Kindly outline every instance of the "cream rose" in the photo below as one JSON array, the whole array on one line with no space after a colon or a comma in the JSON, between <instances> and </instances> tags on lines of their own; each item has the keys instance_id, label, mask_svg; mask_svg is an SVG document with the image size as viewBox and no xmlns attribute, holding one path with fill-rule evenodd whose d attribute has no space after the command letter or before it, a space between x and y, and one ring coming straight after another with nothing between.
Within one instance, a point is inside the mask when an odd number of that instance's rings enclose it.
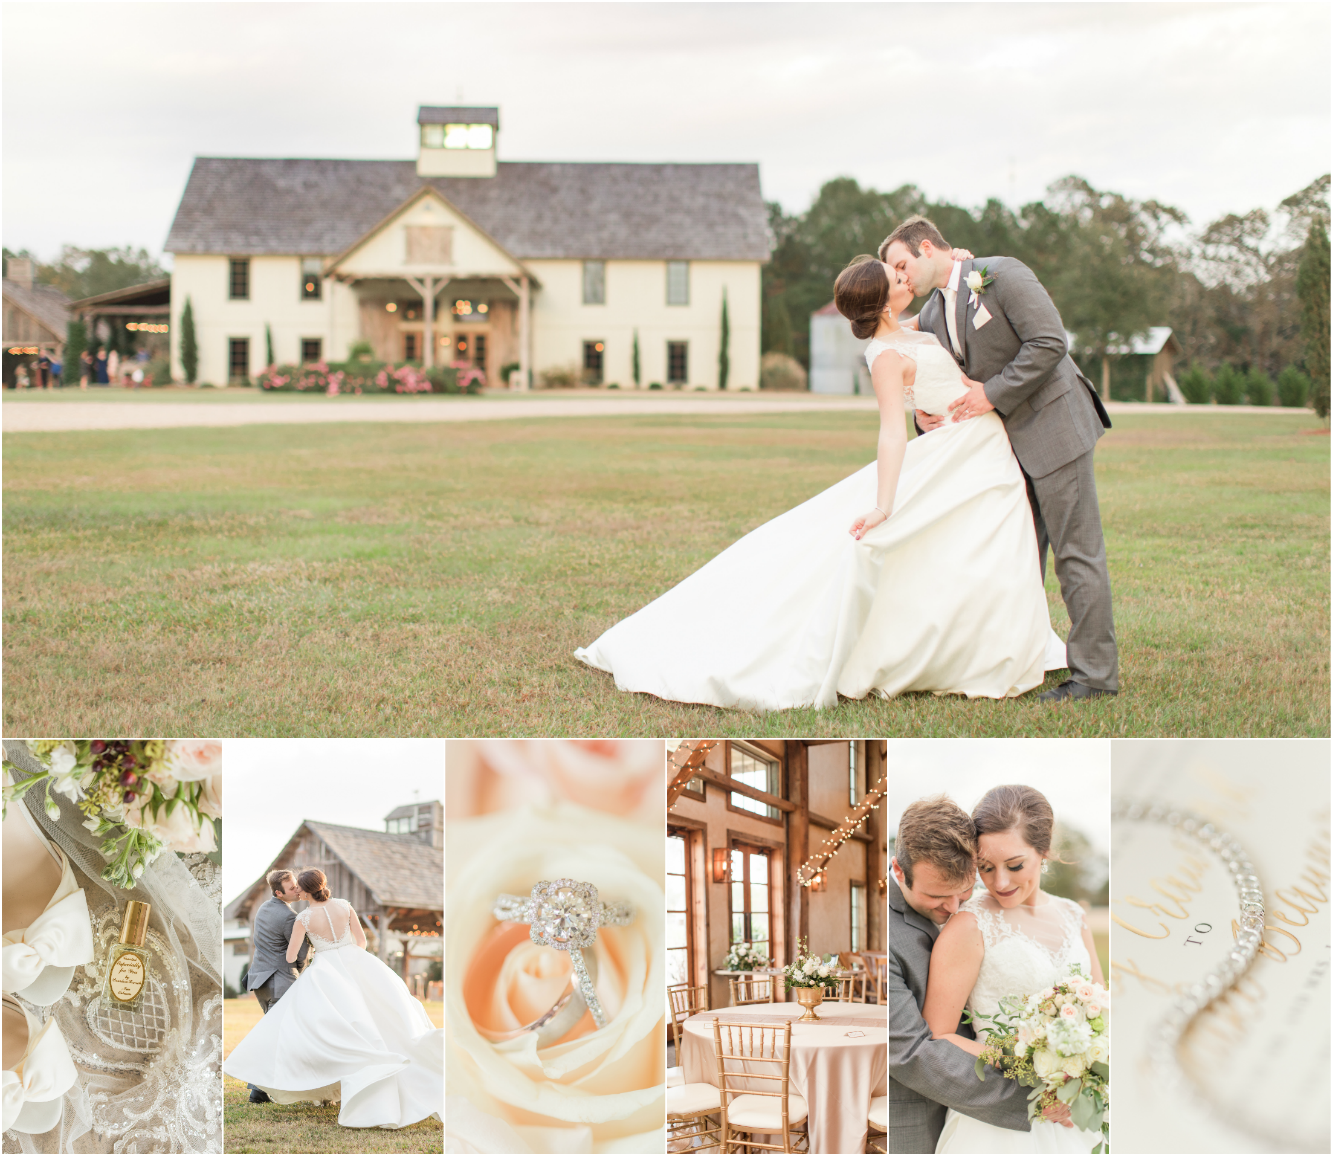
<instances>
[{"instance_id":1,"label":"cream rose","mask_svg":"<svg viewBox=\"0 0 1332 1154\"><path fill-rule=\"evenodd\" d=\"M181 740L171 740L166 743L165 759L175 779L179 781L196 781L220 774L222 769L222 744L219 740L185 739Z\"/></svg>"},{"instance_id":2,"label":"cream rose","mask_svg":"<svg viewBox=\"0 0 1332 1154\"><path fill-rule=\"evenodd\" d=\"M1043 1080L1047 1079L1059 1072L1063 1059L1051 1049L1041 1049L1036 1052L1033 1061L1034 1070L1037 1076Z\"/></svg>"},{"instance_id":3,"label":"cream rose","mask_svg":"<svg viewBox=\"0 0 1332 1154\"><path fill-rule=\"evenodd\" d=\"M983 285L983 277L979 270L973 270L967 275L966 282L968 288L975 292L979 291Z\"/></svg>"},{"instance_id":4,"label":"cream rose","mask_svg":"<svg viewBox=\"0 0 1332 1154\"><path fill-rule=\"evenodd\" d=\"M161 805L155 818L144 804L137 802L126 806L123 820L126 825L144 829L166 844L171 851L183 853L212 853L217 847L214 824L208 816L200 815L197 820L192 810L186 804L177 804L168 815L166 804Z\"/></svg>"},{"instance_id":5,"label":"cream rose","mask_svg":"<svg viewBox=\"0 0 1332 1154\"><path fill-rule=\"evenodd\" d=\"M622 820L569 803L449 822L446 849L445 961L446 1079L451 1094L465 1098L476 1110L446 1111L446 1144L449 1150L504 1150L519 1140L537 1154L579 1150L602 1154L659 1154L665 1143L665 1040L664 903L660 826ZM476 1030L463 986L476 951L495 929L492 902L498 893L526 894L535 882L565 877L591 882L604 900L629 901L636 912L631 926L602 928L597 938L598 988L610 1018L606 1026L538 1051L535 1036L491 1044ZM489 998L472 990L474 1005L527 1008L548 976L543 968L556 961L547 950L530 947L498 970ZM660 787L659 759L653 785ZM482 1129L490 1136L478 1147Z\"/></svg>"}]
</instances>

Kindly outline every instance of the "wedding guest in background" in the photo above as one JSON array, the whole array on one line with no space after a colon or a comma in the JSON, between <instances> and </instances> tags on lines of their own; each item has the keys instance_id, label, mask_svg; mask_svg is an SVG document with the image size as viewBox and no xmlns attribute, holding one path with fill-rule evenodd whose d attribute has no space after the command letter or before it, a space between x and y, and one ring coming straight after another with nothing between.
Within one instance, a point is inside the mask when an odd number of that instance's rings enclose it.
<instances>
[{"instance_id":1,"label":"wedding guest in background","mask_svg":"<svg viewBox=\"0 0 1332 1154\"><path fill-rule=\"evenodd\" d=\"M89 350L85 349L80 355L80 362L79 383L81 389L86 390L88 386L90 378L93 374L94 370L94 364L92 355Z\"/></svg>"},{"instance_id":2,"label":"wedding guest in background","mask_svg":"<svg viewBox=\"0 0 1332 1154\"><path fill-rule=\"evenodd\" d=\"M107 355L105 349L99 349L95 359L95 370L94 383L100 385L109 385L108 366Z\"/></svg>"}]
</instances>

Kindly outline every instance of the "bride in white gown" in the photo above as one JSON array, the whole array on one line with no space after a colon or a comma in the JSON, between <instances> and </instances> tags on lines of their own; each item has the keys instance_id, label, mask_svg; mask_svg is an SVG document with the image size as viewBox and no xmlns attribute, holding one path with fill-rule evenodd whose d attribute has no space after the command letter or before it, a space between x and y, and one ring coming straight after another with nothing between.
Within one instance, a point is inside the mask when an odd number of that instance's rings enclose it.
<instances>
[{"instance_id":1,"label":"bride in white gown","mask_svg":"<svg viewBox=\"0 0 1332 1154\"><path fill-rule=\"evenodd\" d=\"M965 389L957 363L932 335L901 327L895 317L913 298L897 271L863 256L839 275L834 298L859 337L874 336L865 352L881 415L877 460L811 499L754 530L681 582L575 654L582 662L613 674L618 688L677 701L764 710L837 704L838 697L895 696L912 690L995 698L1020 695L1042 684L1046 670L1066 667L1064 644L1051 630L1025 482L999 414L992 412L906 440L906 408L944 415Z\"/></svg>"},{"instance_id":2,"label":"bride in white gown","mask_svg":"<svg viewBox=\"0 0 1332 1154\"><path fill-rule=\"evenodd\" d=\"M330 898L322 871L303 870L297 882L309 898L309 908L298 915L286 957L293 962L307 934L315 952L310 965L223 1062L224 1073L265 1090L275 1102L340 1100L339 1124L349 1127L403 1128L430 1116L443 1119L443 1035L397 975L367 951L365 933L349 901Z\"/></svg>"},{"instance_id":3,"label":"bride in white gown","mask_svg":"<svg viewBox=\"0 0 1332 1154\"><path fill-rule=\"evenodd\" d=\"M994 1015L1002 997L1023 997L1057 983L1075 963L1097 983L1105 983L1092 937L1078 903L1042 892L1040 878L1050 851L1054 815L1045 796L1027 786L999 786L989 791L972 813L978 835L978 869L986 891L964 903L943 928L932 950L924 1013L934 1038L945 1038L977 1057L983 1043L956 1034L964 1005L975 1014ZM1034 1122L1029 1133L995 1127L950 1109L935 1154L1084 1154L1102 1140L1100 1135L1045 1121Z\"/></svg>"}]
</instances>

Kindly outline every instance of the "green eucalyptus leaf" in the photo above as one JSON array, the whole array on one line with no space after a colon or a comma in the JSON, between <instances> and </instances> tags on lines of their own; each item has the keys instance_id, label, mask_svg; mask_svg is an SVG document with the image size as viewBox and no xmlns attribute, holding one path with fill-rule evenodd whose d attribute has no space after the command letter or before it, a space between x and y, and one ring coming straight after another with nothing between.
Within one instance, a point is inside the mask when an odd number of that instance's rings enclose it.
<instances>
[{"instance_id":1,"label":"green eucalyptus leaf","mask_svg":"<svg viewBox=\"0 0 1332 1154\"><path fill-rule=\"evenodd\" d=\"M1108 1064L1103 1062L1096 1062L1091 1065L1090 1069L1092 1073L1109 1082L1110 1072Z\"/></svg>"},{"instance_id":2,"label":"green eucalyptus leaf","mask_svg":"<svg viewBox=\"0 0 1332 1154\"><path fill-rule=\"evenodd\" d=\"M1069 1080L1057 1089L1056 1095L1060 1101L1066 1104L1070 1103L1081 1091L1081 1083L1077 1080Z\"/></svg>"},{"instance_id":3,"label":"green eucalyptus leaf","mask_svg":"<svg viewBox=\"0 0 1332 1154\"><path fill-rule=\"evenodd\" d=\"M985 1081L985 1073L984 1071L986 1063L982 1057L977 1057L974 1066L975 1072L979 1080Z\"/></svg>"}]
</instances>

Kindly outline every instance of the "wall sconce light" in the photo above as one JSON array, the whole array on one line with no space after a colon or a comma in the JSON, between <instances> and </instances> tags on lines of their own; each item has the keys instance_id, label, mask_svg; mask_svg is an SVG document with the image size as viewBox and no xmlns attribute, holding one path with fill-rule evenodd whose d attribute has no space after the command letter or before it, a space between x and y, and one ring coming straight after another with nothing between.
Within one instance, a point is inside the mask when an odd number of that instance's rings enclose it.
<instances>
[{"instance_id":1,"label":"wall sconce light","mask_svg":"<svg viewBox=\"0 0 1332 1154\"><path fill-rule=\"evenodd\" d=\"M714 883L725 883L727 875L727 863L728 853L725 848L714 848L712 852L712 879Z\"/></svg>"},{"instance_id":2,"label":"wall sconce light","mask_svg":"<svg viewBox=\"0 0 1332 1154\"><path fill-rule=\"evenodd\" d=\"M820 872L813 879L810 886L811 891L822 892L826 891L826 876L824 872Z\"/></svg>"}]
</instances>

